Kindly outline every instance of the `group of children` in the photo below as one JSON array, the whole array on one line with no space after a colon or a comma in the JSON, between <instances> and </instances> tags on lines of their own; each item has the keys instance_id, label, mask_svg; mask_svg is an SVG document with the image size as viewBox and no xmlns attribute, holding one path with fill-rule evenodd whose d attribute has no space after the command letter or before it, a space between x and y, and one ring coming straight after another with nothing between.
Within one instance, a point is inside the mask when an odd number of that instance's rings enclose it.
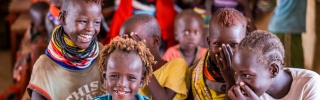
<instances>
[{"instance_id":1,"label":"group of children","mask_svg":"<svg viewBox=\"0 0 320 100\"><path fill-rule=\"evenodd\" d=\"M198 100L227 99L267 99L308 99L315 100L320 99L317 91L320 90L320 77L318 73L303 69L285 68L284 59L284 51L283 46L278 38L269 32L260 30L249 32L248 26L250 22L247 19L242 13L232 8L222 8L216 11L212 16L209 23L209 34L206 40L209 47L208 49L199 46L203 31L203 21L200 15L192 10L186 10L180 13L176 18L174 22L174 38L180 43L170 48L169 48L162 58L160 51L161 39L161 30L156 18L146 14L140 14L134 15L125 21L120 28L119 35L112 39L110 43L104 46L98 42L97 38L102 20L101 8L102 0L62 0L61 6L58 18L61 25L54 28L46 52L38 58L33 67L32 74L27 91L32 100L54 99L52 100L71 99L118 100L146 100L150 99L173 100L194 99Z\"/></svg>"}]
</instances>

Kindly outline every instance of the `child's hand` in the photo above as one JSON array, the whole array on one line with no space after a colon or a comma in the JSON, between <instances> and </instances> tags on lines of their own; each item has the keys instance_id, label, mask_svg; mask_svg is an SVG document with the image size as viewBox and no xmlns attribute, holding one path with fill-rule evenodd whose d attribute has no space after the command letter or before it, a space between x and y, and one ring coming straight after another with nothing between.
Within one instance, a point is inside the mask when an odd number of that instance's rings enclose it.
<instances>
[{"instance_id":1,"label":"child's hand","mask_svg":"<svg viewBox=\"0 0 320 100\"><path fill-rule=\"evenodd\" d=\"M217 64L217 67L219 67L221 72L222 76L224 79L227 85L227 87L230 87L235 84L234 78L233 75L232 64L231 60L233 53L231 47L228 45L222 44L221 48L219 48L219 56L217 53L215 56L216 59L215 60Z\"/></svg>"},{"instance_id":2,"label":"child's hand","mask_svg":"<svg viewBox=\"0 0 320 100\"><path fill-rule=\"evenodd\" d=\"M235 85L230 88L228 92L228 95L230 99L235 100L259 100L259 98L247 85L242 82L241 81L239 85Z\"/></svg>"},{"instance_id":3,"label":"child's hand","mask_svg":"<svg viewBox=\"0 0 320 100\"><path fill-rule=\"evenodd\" d=\"M22 67L26 67L24 66L28 63L26 61L28 58L28 54L24 54L20 56L15 63L13 71L13 79L18 82L21 80L21 75Z\"/></svg>"}]
</instances>

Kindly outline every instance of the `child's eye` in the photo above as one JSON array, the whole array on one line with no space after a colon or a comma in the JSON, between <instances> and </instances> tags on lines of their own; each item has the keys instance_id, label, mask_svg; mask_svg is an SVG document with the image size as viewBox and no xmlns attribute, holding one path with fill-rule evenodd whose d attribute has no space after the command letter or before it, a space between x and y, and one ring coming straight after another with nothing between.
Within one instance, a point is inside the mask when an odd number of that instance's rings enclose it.
<instances>
[{"instance_id":1,"label":"child's eye","mask_svg":"<svg viewBox=\"0 0 320 100\"><path fill-rule=\"evenodd\" d=\"M215 42L212 44L220 46L222 44L218 42Z\"/></svg>"},{"instance_id":2,"label":"child's eye","mask_svg":"<svg viewBox=\"0 0 320 100\"><path fill-rule=\"evenodd\" d=\"M241 75L245 78L250 78L250 75L246 74Z\"/></svg>"},{"instance_id":3,"label":"child's eye","mask_svg":"<svg viewBox=\"0 0 320 100\"><path fill-rule=\"evenodd\" d=\"M81 20L77 21L81 24L84 24L88 22L84 20L83 20Z\"/></svg>"},{"instance_id":4,"label":"child's eye","mask_svg":"<svg viewBox=\"0 0 320 100\"><path fill-rule=\"evenodd\" d=\"M185 31L184 33L185 35L189 35L191 33L189 31Z\"/></svg>"},{"instance_id":5,"label":"child's eye","mask_svg":"<svg viewBox=\"0 0 320 100\"><path fill-rule=\"evenodd\" d=\"M199 34L199 31L196 30L195 33L195 35Z\"/></svg>"},{"instance_id":6,"label":"child's eye","mask_svg":"<svg viewBox=\"0 0 320 100\"><path fill-rule=\"evenodd\" d=\"M129 75L129 80L133 80L137 78L130 76Z\"/></svg>"},{"instance_id":7,"label":"child's eye","mask_svg":"<svg viewBox=\"0 0 320 100\"><path fill-rule=\"evenodd\" d=\"M101 22L97 21L95 23L96 25L100 25Z\"/></svg>"},{"instance_id":8,"label":"child's eye","mask_svg":"<svg viewBox=\"0 0 320 100\"><path fill-rule=\"evenodd\" d=\"M231 42L230 47L234 48L234 47L238 46L238 43L232 43Z\"/></svg>"},{"instance_id":9,"label":"child's eye","mask_svg":"<svg viewBox=\"0 0 320 100\"><path fill-rule=\"evenodd\" d=\"M110 75L111 78L119 78L119 75Z\"/></svg>"}]
</instances>

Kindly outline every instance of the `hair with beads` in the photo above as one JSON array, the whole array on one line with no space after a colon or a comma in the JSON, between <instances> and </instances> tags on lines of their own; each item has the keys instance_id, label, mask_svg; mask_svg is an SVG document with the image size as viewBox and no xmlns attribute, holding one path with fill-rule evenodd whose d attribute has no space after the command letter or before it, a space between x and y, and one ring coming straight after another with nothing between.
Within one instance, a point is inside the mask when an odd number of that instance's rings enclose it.
<instances>
[{"instance_id":1,"label":"hair with beads","mask_svg":"<svg viewBox=\"0 0 320 100\"><path fill-rule=\"evenodd\" d=\"M260 30L256 30L247 35L240 43L238 47L238 50L243 50L256 53L259 55L259 60L258 60L260 63L272 65L270 64L276 64L279 66L283 66L284 64L284 48L281 42L278 37L271 33L266 31Z\"/></svg>"},{"instance_id":2,"label":"hair with beads","mask_svg":"<svg viewBox=\"0 0 320 100\"><path fill-rule=\"evenodd\" d=\"M236 22L240 22L240 23L243 27L247 27L247 23L249 22L249 19L245 17L242 13L233 8L221 8L215 12L212 16L210 22L211 23L209 24L216 23L221 26L229 28L227 27L231 27L234 26L238 23Z\"/></svg>"},{"instance_id":3,"label":"hair with beads","mask_svg":"<svg viewBox=\"0 0 320 100\"><path fill-rule=\"evenodd\" d=\"M73 6L70 6L75 4L75 2L79 2L84 1L88 3L91 2L96 3L96 4L101 6L102 4L103 6L103 0L62 0L61 9L62 10L66 11L71 10L69 9Z\"/></svg>"},{"instance_id":4,"label":"hair with beads","mask_svg":"<svg viewBox=\"0 0 320 100\"><path fill-rule=\"evenodd\" d=\"M156 62L154 59L153 55L151 54L149 50L145 45L143 41L139 41L139 42L132 39L127 36L124 36L120 37L118 36L111 40L111 43L105 46L104 47L100 53L99 68L101 72L105 71L107 70L107 66L108 60L112 52L113 53L115 51L122 51L122 53L126 54L135 53L140 56L141 59L144 67L143 70L143 82L144 84L148 82L152 74L152 67Z\"/></svg>"}]
</instances>

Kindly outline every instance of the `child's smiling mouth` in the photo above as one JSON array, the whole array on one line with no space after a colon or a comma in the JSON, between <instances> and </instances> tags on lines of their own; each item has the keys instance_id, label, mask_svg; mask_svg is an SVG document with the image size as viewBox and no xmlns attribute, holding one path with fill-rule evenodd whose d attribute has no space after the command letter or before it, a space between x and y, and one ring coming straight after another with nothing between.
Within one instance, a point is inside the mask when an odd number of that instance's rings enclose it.
<instances>
[{"instance_id":1,"label":"child's smiling mouth","mask_svg":"<svg viewBox=\"0 0 320 100\"><path fill-rule=\"evenodd\" d=\"M119 90L113 90L116 94L123 95L128 95L130 92L123 91Z\"/></svg>"},{"instance_id":2,"label":"child's smiling mouth","mask_svg":"<svg viewBox=\"0 0 320 100\"><path fill-rule=\"evenodd\" d=\"M78 37L81 42L90 42L92 40L93 36L94 35L81 34L79 34Z\"/></svg>"}]
</instances>

